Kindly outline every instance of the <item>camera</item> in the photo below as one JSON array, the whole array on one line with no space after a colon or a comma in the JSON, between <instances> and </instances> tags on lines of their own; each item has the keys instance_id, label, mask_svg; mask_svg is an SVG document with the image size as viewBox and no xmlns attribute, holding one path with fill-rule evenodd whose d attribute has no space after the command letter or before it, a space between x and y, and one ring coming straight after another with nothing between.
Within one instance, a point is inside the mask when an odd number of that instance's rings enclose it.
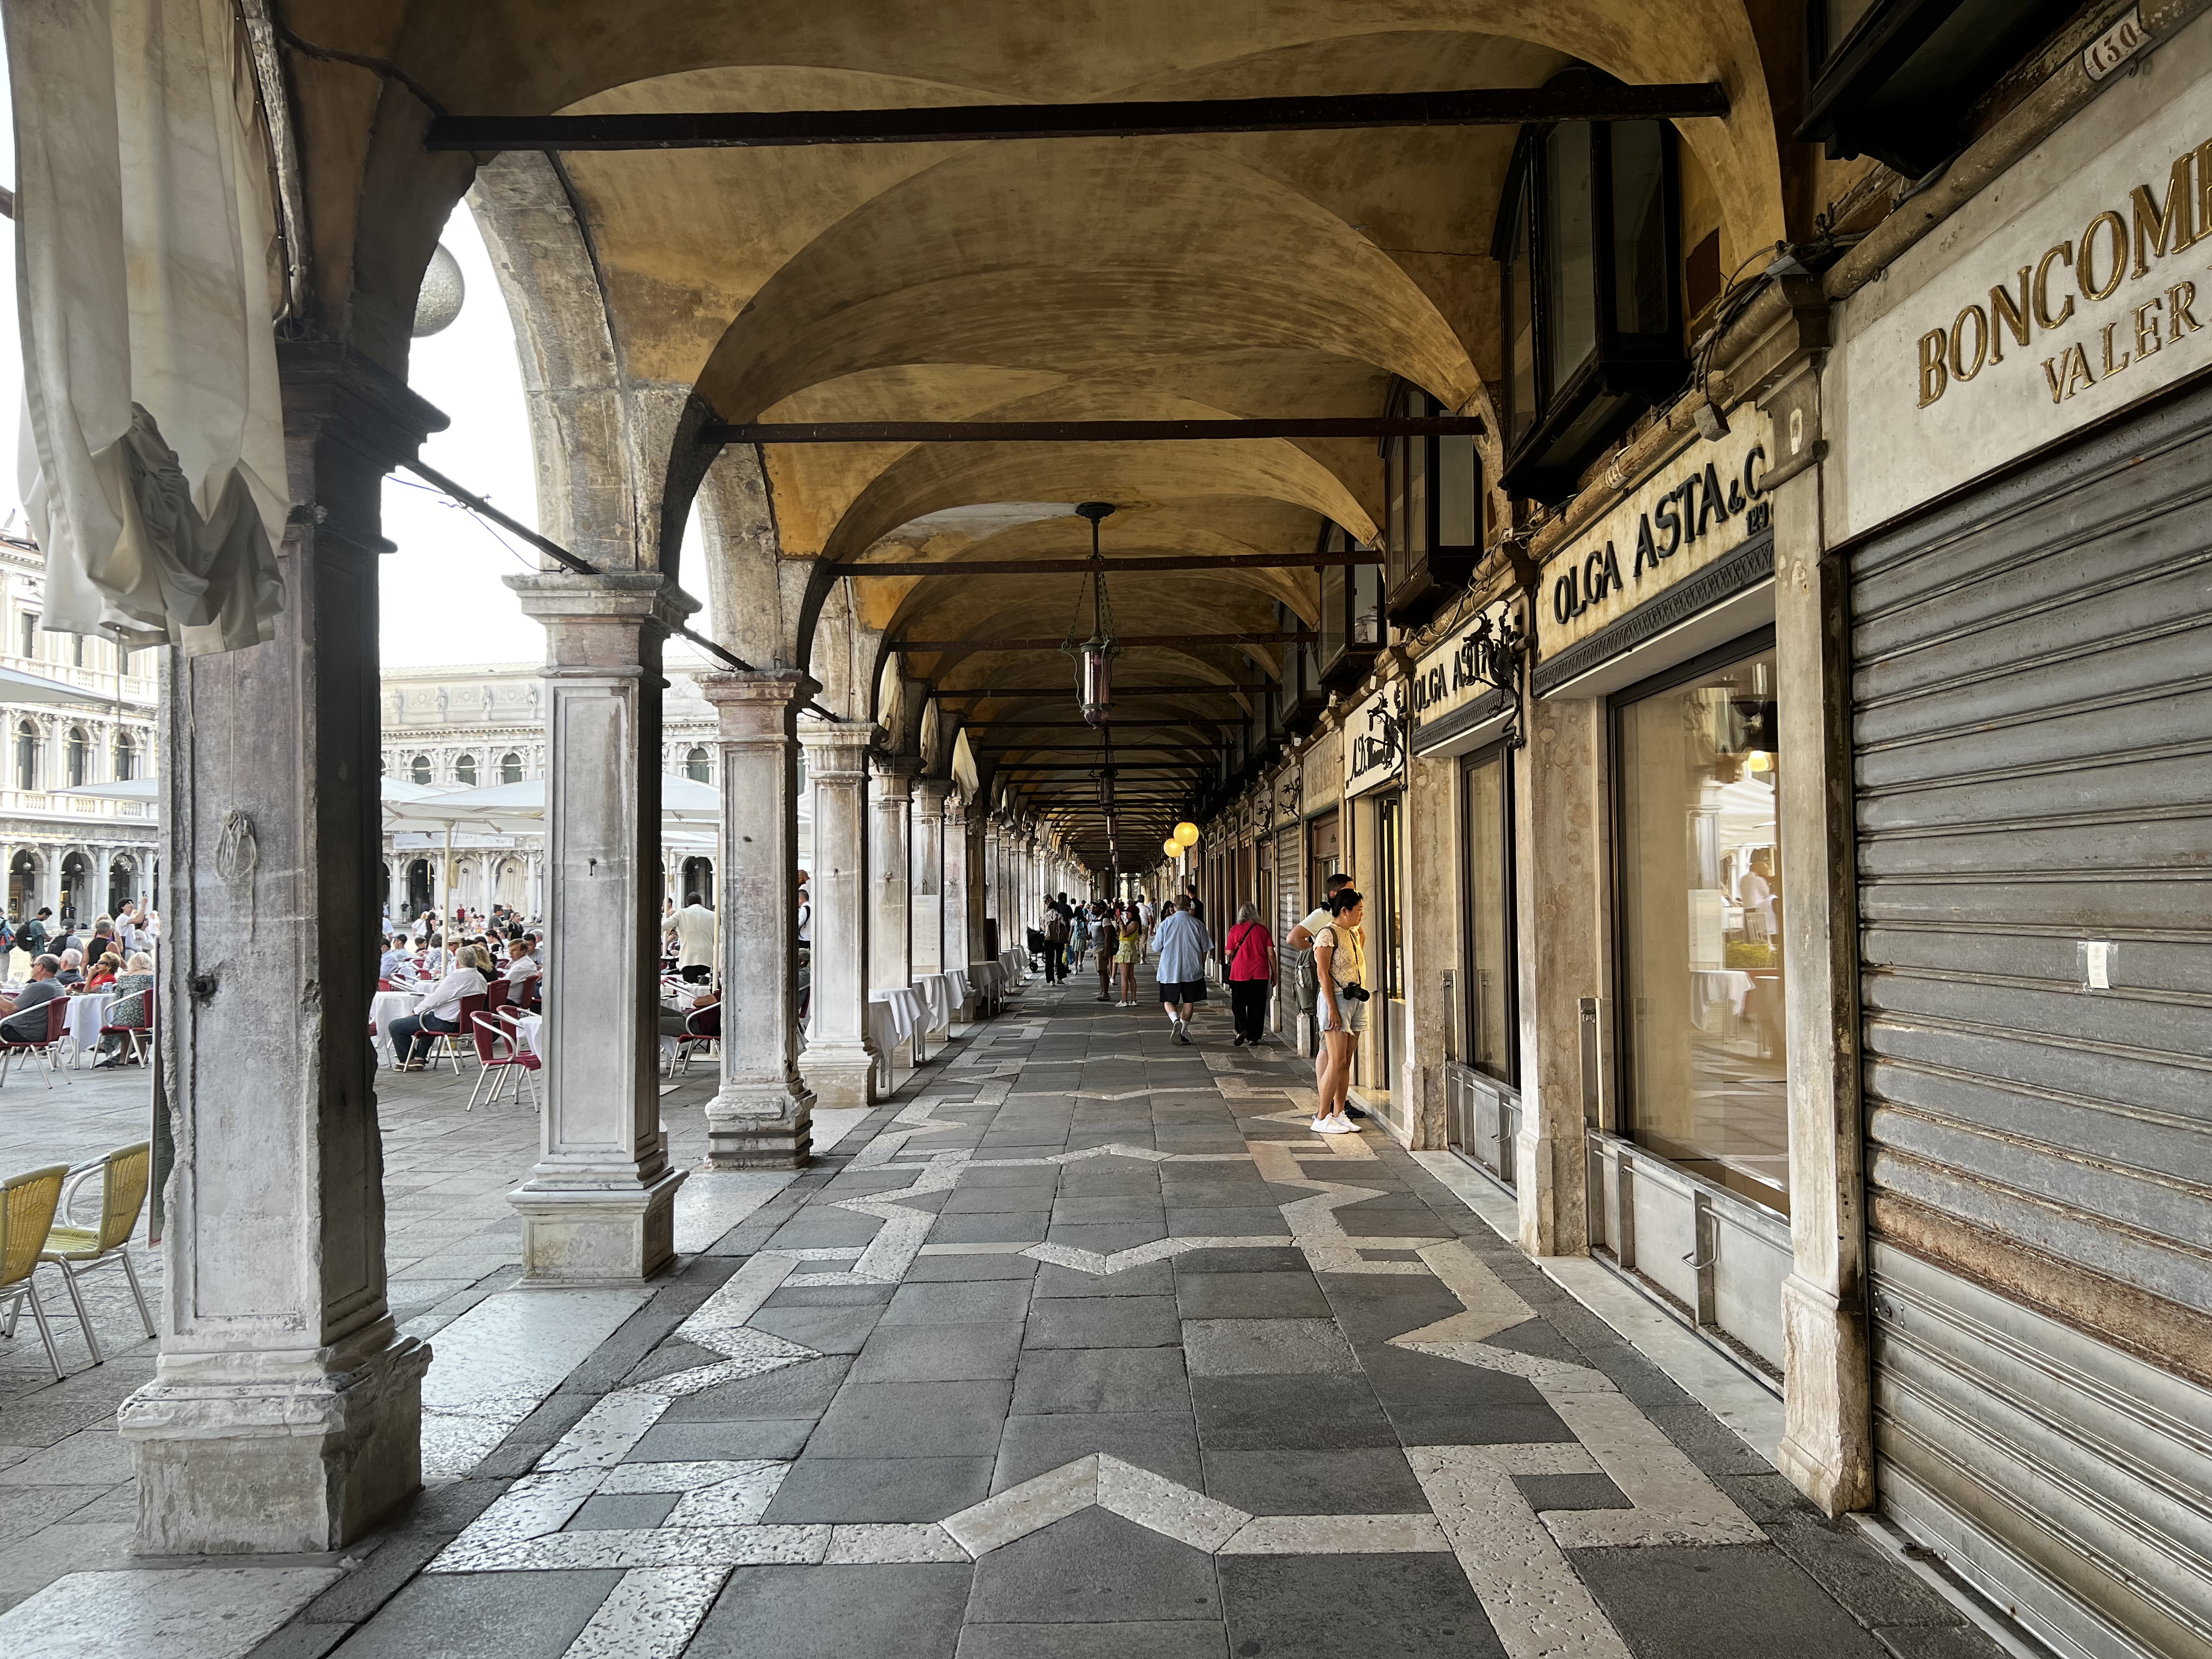
<instances>
[{"instance_id":1,"label":"camera","mask_svg":"<svg viewBox=\"0 0 2212 1659\"><path fill-rule=\"evenodd\" d=\"M1370 993L1358 983L1347 983L1339 988L1339 995L1342 998L1363 1003L1370 1000Z\"/></svg>"}]
</instances>

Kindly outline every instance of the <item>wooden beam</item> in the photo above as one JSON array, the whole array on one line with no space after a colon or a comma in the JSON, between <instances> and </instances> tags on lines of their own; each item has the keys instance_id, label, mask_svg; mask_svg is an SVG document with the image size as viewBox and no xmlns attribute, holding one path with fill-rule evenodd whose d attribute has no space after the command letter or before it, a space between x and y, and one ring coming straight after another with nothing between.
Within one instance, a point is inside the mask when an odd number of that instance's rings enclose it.
<instances>
[{"instance_id":1,"label":"wooden beam","mask_svg":"<svg viewBox=\"0 0 2212 1659\"><path fill-rule=\"evenodd\" d=\"M1718 82L1632 86L1579 85L1234 99L1135 100L1066 104L1006 104L883 109L507 116L449 115L434 118L423 139L427 149L483 155L507 149L596 151L1133 137L1215 133L1520 125L1534 122L1712 118L1728 114L1729 100Z\"/></svg>"},{"instance_id":2,"label":"wooden beam","mask_svg":"<svg viewBox=\"0 0 2212 1659\"><path fill-rule=\"evenodd\" d=\"M826 573L832 577L923 577L1030 575L1079 577L1101 571L1110 577L1251 568L1304 569L1331 566L1380 566L1388 557L1382 550L1355 550L1291 555L1168 556L1107 560L1095 565L1085 560L1062 558L1027 560L858 562L830 564Z\"/></svg>"},{"instance_id":3,"label":"wooden beam","mask_svg":"<svg viewBox=\"0 0 2212 1659\"><path fill-rule=\"evenodd\" d=\"M1152 646L1233 646L1250 644L1302 643L1316 642L1319 635L1312 630L1259 630L1245 633L1121 635L1117 643L1124 648ZM992 639L894 641L891 648L902 652L951 652L1058 651L1062 647L1062 639L1044 637L1030 639Z\"/></svg>"},{"instance_id":4,"label":"wooden beam","mask_svg":"<svg viewBox=\"0 0 2212 1659\"><path fill-rule=\"evenodd\" d=\"M1233 694L1272 690L1276 682L1194 683L1139 687L1115 686L1115 698L1201 694ZM1052 696L1073 695L1073 684L1041 687L968 688L930 688L925 694L927 699L965 697L994 698L1027 696Z\"/></svg>"},{"instance_id":5,"label":"wooden beam","mask_svg":"<svg viewBox=\"0 0 2212 1659\"><path fill-rule=\"evenodd\" d=\"M1481 434L1486 427L1479 416L1188 419L1108 419L998 422L894 420L830 422L709 422L701 428L699 441L704 444L728 444L1014 443L1181 442L1271 440L1358 440Z\"/></svg>"}]
</instances>

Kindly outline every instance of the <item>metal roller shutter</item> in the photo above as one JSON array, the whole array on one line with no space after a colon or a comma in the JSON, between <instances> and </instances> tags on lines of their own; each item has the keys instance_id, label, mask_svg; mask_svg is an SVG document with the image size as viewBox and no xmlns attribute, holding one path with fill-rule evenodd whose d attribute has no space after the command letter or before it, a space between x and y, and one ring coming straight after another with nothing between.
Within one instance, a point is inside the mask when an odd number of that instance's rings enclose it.
<instances>
[{"instance_id":1,"label":"metal roller shutter","mask_svg":"<svg viewBox=\"0 0 2212 1659\"><path fill-rule=\"evenodd\" d=\"M1869 1228L1873 1244L1876 1435L1883 1506L2064 1652L2180 1659L2212 1652L2212 389L2200 386L1856 547L1850 556Z\"/></svg>"}]
</instances>

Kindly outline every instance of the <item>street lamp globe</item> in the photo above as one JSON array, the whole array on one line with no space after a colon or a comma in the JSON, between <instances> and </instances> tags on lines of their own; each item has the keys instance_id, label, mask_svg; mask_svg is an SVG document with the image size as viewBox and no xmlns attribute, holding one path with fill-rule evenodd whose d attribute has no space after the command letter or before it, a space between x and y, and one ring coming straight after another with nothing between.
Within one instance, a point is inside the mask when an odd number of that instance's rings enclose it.
<instances>
[{"instance_id":1,"label":"street lamp globe","mask_svg":"<svg viewBox=\"0 0 2212 1659\"><path fill-rule=\"evenodd\" d=\"M1174 833L1176 841L1183 848L1188 848L1195 845L1200 838L1199 828L1192 822L1185 821L1177 824Z\"/></svg>"}]
</instances>

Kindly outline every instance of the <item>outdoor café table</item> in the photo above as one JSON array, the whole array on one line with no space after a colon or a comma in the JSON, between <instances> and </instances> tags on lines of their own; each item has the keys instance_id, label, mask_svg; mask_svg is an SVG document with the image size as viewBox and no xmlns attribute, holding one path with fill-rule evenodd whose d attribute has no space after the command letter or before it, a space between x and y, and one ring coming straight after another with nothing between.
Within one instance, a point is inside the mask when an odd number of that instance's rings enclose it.
<instances>
[{"instance_id":1,"label":"outdoor caf\u00e9 table","mask_svg":"<svg viewBox=\"0 0 2212 1659\"><path fill-rule=\"evenodd\" d=\"M76 1067L90 1064L98 1048L100 1030L107 1010L115 998L105 990L78 994L70 997L64 1032L72 1045L70 1064Z\"/></svg>"},{"instance_id":2,"label":"outdoor caf\u00e9 table","mask_svg":"<svg viewBox=\"0 0 2212 1659\"><path fill-rule=\"evenodd\" d=\"M970 986L967 971L957 968L947 969L943 976L949 991L952 1018L963 1018L969 1008L970 1000L975 994Z\"/></svg>"},{"instance_id":3,"label":"outdoor caf\u00e9 table","mask_svg":"<svg viewBox=\"0 0 2212 1659\"><path fill-rule=\"evenodd\" d=\"M539 1048L539 1041L544 1018L539 1015L527 1015L515 1021L515 1028L525 1048L542 1060L544 1057Z\"/></svg>"},{"instance_id":4,"label":"outdoor caf\u00e9 table","mask_svg":"<svg viewBox=\"0 0 2212 1659\"><path fill-rule=\"evenodd\" d=\"M421 998L417 992L395 991L378 991L372 998L368 1017L374 1030L379 1066L384 1069L395 1069L397 1060L389 1034L392 1021L412 1015Z\"/></svg>"},{"instance_id":5,"label":"outdoor caf\u00e9 table","mask_svg":"<svg viewBox=\"0 0 2212 1659\"><path fill-rule=\"evenodd\" d=\"M916 988L927 1010L922 1026L926 1033L948 1032L955 1005L955 998L951 987L951 975L944 972L925 975L916 982Z\"/></svg>"}]
</instances>

